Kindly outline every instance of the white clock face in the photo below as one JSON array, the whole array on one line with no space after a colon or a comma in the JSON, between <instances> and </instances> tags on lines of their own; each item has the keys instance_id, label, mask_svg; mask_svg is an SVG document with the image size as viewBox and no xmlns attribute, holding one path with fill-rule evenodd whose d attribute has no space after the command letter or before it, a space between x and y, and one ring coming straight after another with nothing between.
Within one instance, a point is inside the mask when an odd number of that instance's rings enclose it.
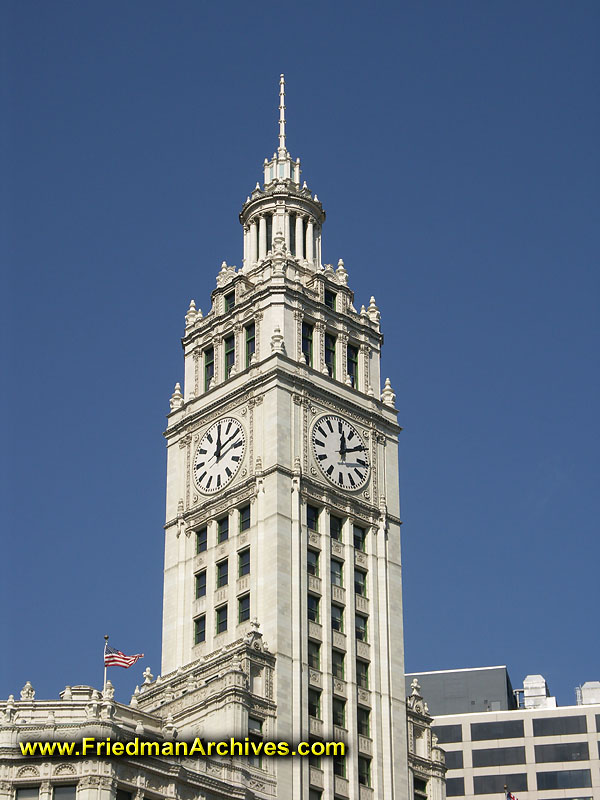
<instances>
[{"instance_id":1,"label":"white clock face","mask_svg":"<svg viewBox=\"0 0 600 800\"><path fill-rule=\"evenodd\" d=\"M212 425L203 436L196 452L193 465L194 480L199 491L209 494L217 492L228 484L234 477L241 465L245 449L245 436L241 424L233 418L223 418Z\"/></svg>"},{"instance_id":2,"label":"white clock face","mask_svg":"<svg viewBox=\"0 0 600 800\"><path fill-rule=\"evenodd\" d=\"M363 487L369 479L370 469L367 448L355 427L341 417L334 415L326 415L317 420L313 428L312 435L313 448L316 460L321 470L330 481L341 488L352 491Z\"/></svg>"}]
</instances>

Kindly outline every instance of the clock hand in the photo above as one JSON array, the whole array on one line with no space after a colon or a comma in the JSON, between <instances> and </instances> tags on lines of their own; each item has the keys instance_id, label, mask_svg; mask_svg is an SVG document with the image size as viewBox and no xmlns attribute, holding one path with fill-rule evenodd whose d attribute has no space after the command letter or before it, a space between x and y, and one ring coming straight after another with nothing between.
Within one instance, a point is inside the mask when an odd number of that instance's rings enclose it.
<instances>
[{"instance_id":1,"label":"clock hand","mask_svg":"<svg viewBox=\"0 0 600 800\"><path fill-rule=\"evenodd\" d=\"M217 437L215 451L215 455L217 460L219 460L221 452L222 447L221 440L221 426L219 423L217 430Z\"/></svg>"},{"instance_id":2,"label":"clock hand","mask_svg":"<svg viewBox=\"0 0 600 800\"><path fill-rule=\"evenodd\" d=\"M234 447L240 445L232 444L226 450L222 451L221 456L223 456L228 452ZM229 439L228 441L230 441Z\"/></svg>"},{"instance_id":3,"label":"clock hand","mask_svg":"<svg viewBox=\"0 0 600 800\"><path fill-rule=\"evenodd\" d=\"M340 442L340 448L339 452L340 456L344 461L345 459L345 455L347 451L346 444L346 440L344 432L341 433Z\"/></svg>"},{"instance_id":4,"label":"clock hand","mask_svg":"<svg viewBox=\"0 0 600 800\"><path fill-rule=\"evenodd\" d=\"M353 452L358 451L364 451L364 447L361 445L351 448L347 448L345 449L345 453Z\"/></svg>"}]
</instances>

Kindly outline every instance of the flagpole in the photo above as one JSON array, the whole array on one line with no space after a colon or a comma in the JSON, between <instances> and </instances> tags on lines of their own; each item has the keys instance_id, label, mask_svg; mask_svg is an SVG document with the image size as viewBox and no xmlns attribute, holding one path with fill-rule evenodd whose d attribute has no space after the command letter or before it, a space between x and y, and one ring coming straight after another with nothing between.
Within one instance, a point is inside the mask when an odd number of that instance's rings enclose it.
<instances>
[{"instance_id":1,"label":"flagpole","mask_svg":"<svg viewBox=\"0 0 600 800\"><path fill-rule=\"evenodd\" d=\"M104 659L104 671L103 692L103 694L106 688L107 678L107 668L105 658ZM105 635L104 638L105 642L104 651L104 657L106 654L106 648L109 637L109 635Z\"/></svg>"}]
</instances>

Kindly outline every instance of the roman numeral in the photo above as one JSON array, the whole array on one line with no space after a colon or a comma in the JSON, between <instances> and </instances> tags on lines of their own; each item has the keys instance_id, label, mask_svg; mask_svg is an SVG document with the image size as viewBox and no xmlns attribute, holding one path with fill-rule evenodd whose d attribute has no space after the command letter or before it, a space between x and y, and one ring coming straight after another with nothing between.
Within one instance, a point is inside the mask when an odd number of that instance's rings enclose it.
<instances>
[{"instance_id":1,"label":"roman numeral","mask_svg":"<svg viewBox=\"0 0 600 800\"><path fill-rule=\"evenodd\" d=\"M205 449L199 449L199 453L202 454L206 454L207 452L207 450Z\"/></svg>"},{"instance_id":2,"label":"roman numeral","mask_svg":"<svg viewBox=\"0 0 600 800\"><path fill-rule=\"evenodd\" d=\"M328 418L326 421L327 426L328 425L330 432L333 432L333 427L331 422Z\"/></svg>"},{"instance_id":3,"label":"roman numeral","mask_svg":"<svg viewBox=\"0 0 600 800\"><path fill-rule=\"evenodd\" d=\"M205 462L202 462L196 465L196 469L199 469L203 467Z\"/></svg>"},{"instance_id":4,"label":"roman numeral","mask_svg":"<svg viewBox=\"0 0 600 800\"><path fill-rule=\"evenodd\" d=\"M343 474L340 472L338 472L338 481L341 486L343 486Z\"/></svg>"},{"instance_id":5,"label":"roman numeral","mask_svg":"<svg viewBox=\"0 0 600 800\"><path fill-rule=\"evenodd\" d=\"M329 465L331 466L326 470L326 474L329 476L331 476L332 473L334 468L333 465Z\"/></svg>"},{"instance_id":6,"label":"roman numeral","mask_svg":"<svg viewBox=\"0 0 600 800\"><path fill-rule=\"evenodd\" d=\"M327 458L327 454L320 454L317 456L318 460L322 461Z\"/></svg>"},{"instance_id":7,"label":"roman numeral","mask_svg":"<svg viewBox=\"0 0 600 800\"><path fill-rule=\"evenodd\" d=\"M232 473L229 467L225 467L225 471L228 477L231 477Z\"/></svg>"},{"instance_id":8,"label":"roman numeral","mask_svg":"<svg viewBox=\"0 0 600 800\"><path fill-rule=\"evenodd\" d=\"M355 471L359 479L362 481L364 476L362 472L357 468L355 468Z\"/></svg>"},{"instance_id":9,"label":"roman numeral","mask_svg":"<svg viewBox=\"0 0 600 800\"><path fill-rule=\"evenodd\" d=\"M213 440L211 435L209 434L211 433L207 433L207 437L208 441L212 444Z\"/></svg>"},{"instance_id":10,"label":"roman numeral","mask_svg":"<svg viewBox=\"0 0 600 800\"><path fill-rule=\"evenodd\" d=\"M210 475L206 487L207 489L210 488L210 485L212 481L212 477L214 476Z\"/></svg>"},{"instance_id":11,"label":"roman numeral","mask_svg":"<svg viewBox=\"0 0 600 800\"><path fill-rule=\"evenodd\" d=\"M347 438L350 440L354 437L354 431L352 430L350 430Z\"/></svg>"},{"instance_id":12,"label":"roman numeral","mask_svg":"<svg viewBox=\"0 0 600 800\"><path fill-rule=\"evenodd\" d=\"M325 431L319 426L317 429L319 433L323 436L326 436Z\"/></svg>"},{"instance_id":13,"label":"roman numeral","mask_svg":"<svg viewBox=\"0 0 600 800\"><path fill-rule=\"evenodd\" d=\"M228 434L232 424L232 422L230 421L227 426L225 434L226 435Z\"/></svg>"},{"instance_id":14,"label":"roman numeral","mask_svg":"<svg viewBox=\"0 0 600 800\"><path fill-rule=\"evenodd\" d=\"M325 447L325 443L316 439L314 441L316 445L320 446L321 447Z\"/></svg>"},{"instance_id":15,"label":"roman numeral","mask_svg":"<svg viewBox=\"0 0 600 800\"><path fill-rule=\"evenodd\" d=\"M342 420L338 421L338 427L339 433L342 433Z\"/></svg>"},{"instance_id":16,"label":"roman numeral","mask_svg":"<svg viewBox=\"0 0 600 800\"><path fill-rule=\"evenodd\" d=\"M356 485L353 479L351 473L350 475L349 473L348 478L353 488Z\"/></svg>"},{"instance_id":17,"label":"roman numeral","mask_svg":"<svg viewBox=\"0 0 600 800\"><path fill-rule=\"evenodd\" d=\"M232 458L232 461L239 462L241 457L234 455L230 458Z\"/></svg>"},{"instance_id":18,"label":"roman numeral","mask_svg":"<svg viewBox=\"0 0 600 800\"><path fill-rule=\"evenodd\" d=\"M363 460L359 458L356 459L356 460L359 465L366 467L366 462Z\"/></svg>"},{"instance_id":19,"label":"roman numeral","mask_svg":"<svg viewBox=\"0 0 600 800\"><path fill-rule=\"evenodd\" d=\"M217 476L217 488L221 486L221 476L219 473Z\"/></svg>"},{"instance_id":20,"label":"roman numeral","mask_svg":"<svg viewBox=\"0 0 600 800\"><path fill-rule=\"evenodd\" d=\"M207 474L206 471L202 473L203 474L199 476L198 481L201 485L202 481L206 475Z\"/></svg>"}]
</instances>

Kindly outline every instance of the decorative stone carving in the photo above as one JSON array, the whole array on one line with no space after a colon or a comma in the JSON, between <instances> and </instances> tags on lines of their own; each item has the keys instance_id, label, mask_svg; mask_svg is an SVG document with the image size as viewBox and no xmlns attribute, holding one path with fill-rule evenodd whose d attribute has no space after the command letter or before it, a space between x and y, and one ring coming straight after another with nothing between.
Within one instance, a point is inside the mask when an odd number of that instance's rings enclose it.
<instances>
[{"instance_id":1,"label":"decorative stone carving","mask_svg":"<svg viewBox=\"0 0 600 800\"><path fill-rule=\"evenodd\" d=\"M384 388L381 394L381 400L386 406L394 407L396 396L392 389L390 379L386 377Z\"/></svg>"},{"instance_id":2,"label":"decorative stone carving","mask_svg":"<svg viewBox=\"0 0 600 800\"><path fill-rule=\"evenodd\" d=\"M285 354L285 349L284 338L279 327L276 326L273 333L271 337L271 351L274 352Z\"/></svg>"},{"instance_id":3,"label":"decorative stone carving","mask_svg":"<svg viewBox=\"0 0 600 800\"><path fill-rule=\"evenodd\" d=\"M178 381L175 385L174 391L170 399L170 406L171 412L179 409L183 407L184 403L183 395L182 395L180 383Z\"/></svg>"},{"instance_id":4,"label":"decorative stone carving","mask_svg":"<svg viewBox=\"0 0 600 800\"><path fill-rule=\"evenodd\" d=\"M143 673L144 681L144 685L146 685L150 684L154 681L154 677L149 666L147 666Z\"/></svg>"},{"instance_id":5,"label":"decorative stone carving","mask_svg":"<svg viewBox=\"0 0 600 800\"><path fill-rule=\"evenodd\" d=\"M21 701L26 700L31 701L35 699L35 691L30 681L27 681L20 693Z\"/></svg>"},{"instance_id":6,"label":"decorative stone carving","mask_svg":"<svg viewBox=\"0 0 600 800\"><path fill-rule=\"evenodd\" d=\"M197 311L196 309L195 302L193 299L190 301L190 305L185 317L185 323L187 328L191 326L195 323L197 315Z\"/></svg>"}]
</instances>

